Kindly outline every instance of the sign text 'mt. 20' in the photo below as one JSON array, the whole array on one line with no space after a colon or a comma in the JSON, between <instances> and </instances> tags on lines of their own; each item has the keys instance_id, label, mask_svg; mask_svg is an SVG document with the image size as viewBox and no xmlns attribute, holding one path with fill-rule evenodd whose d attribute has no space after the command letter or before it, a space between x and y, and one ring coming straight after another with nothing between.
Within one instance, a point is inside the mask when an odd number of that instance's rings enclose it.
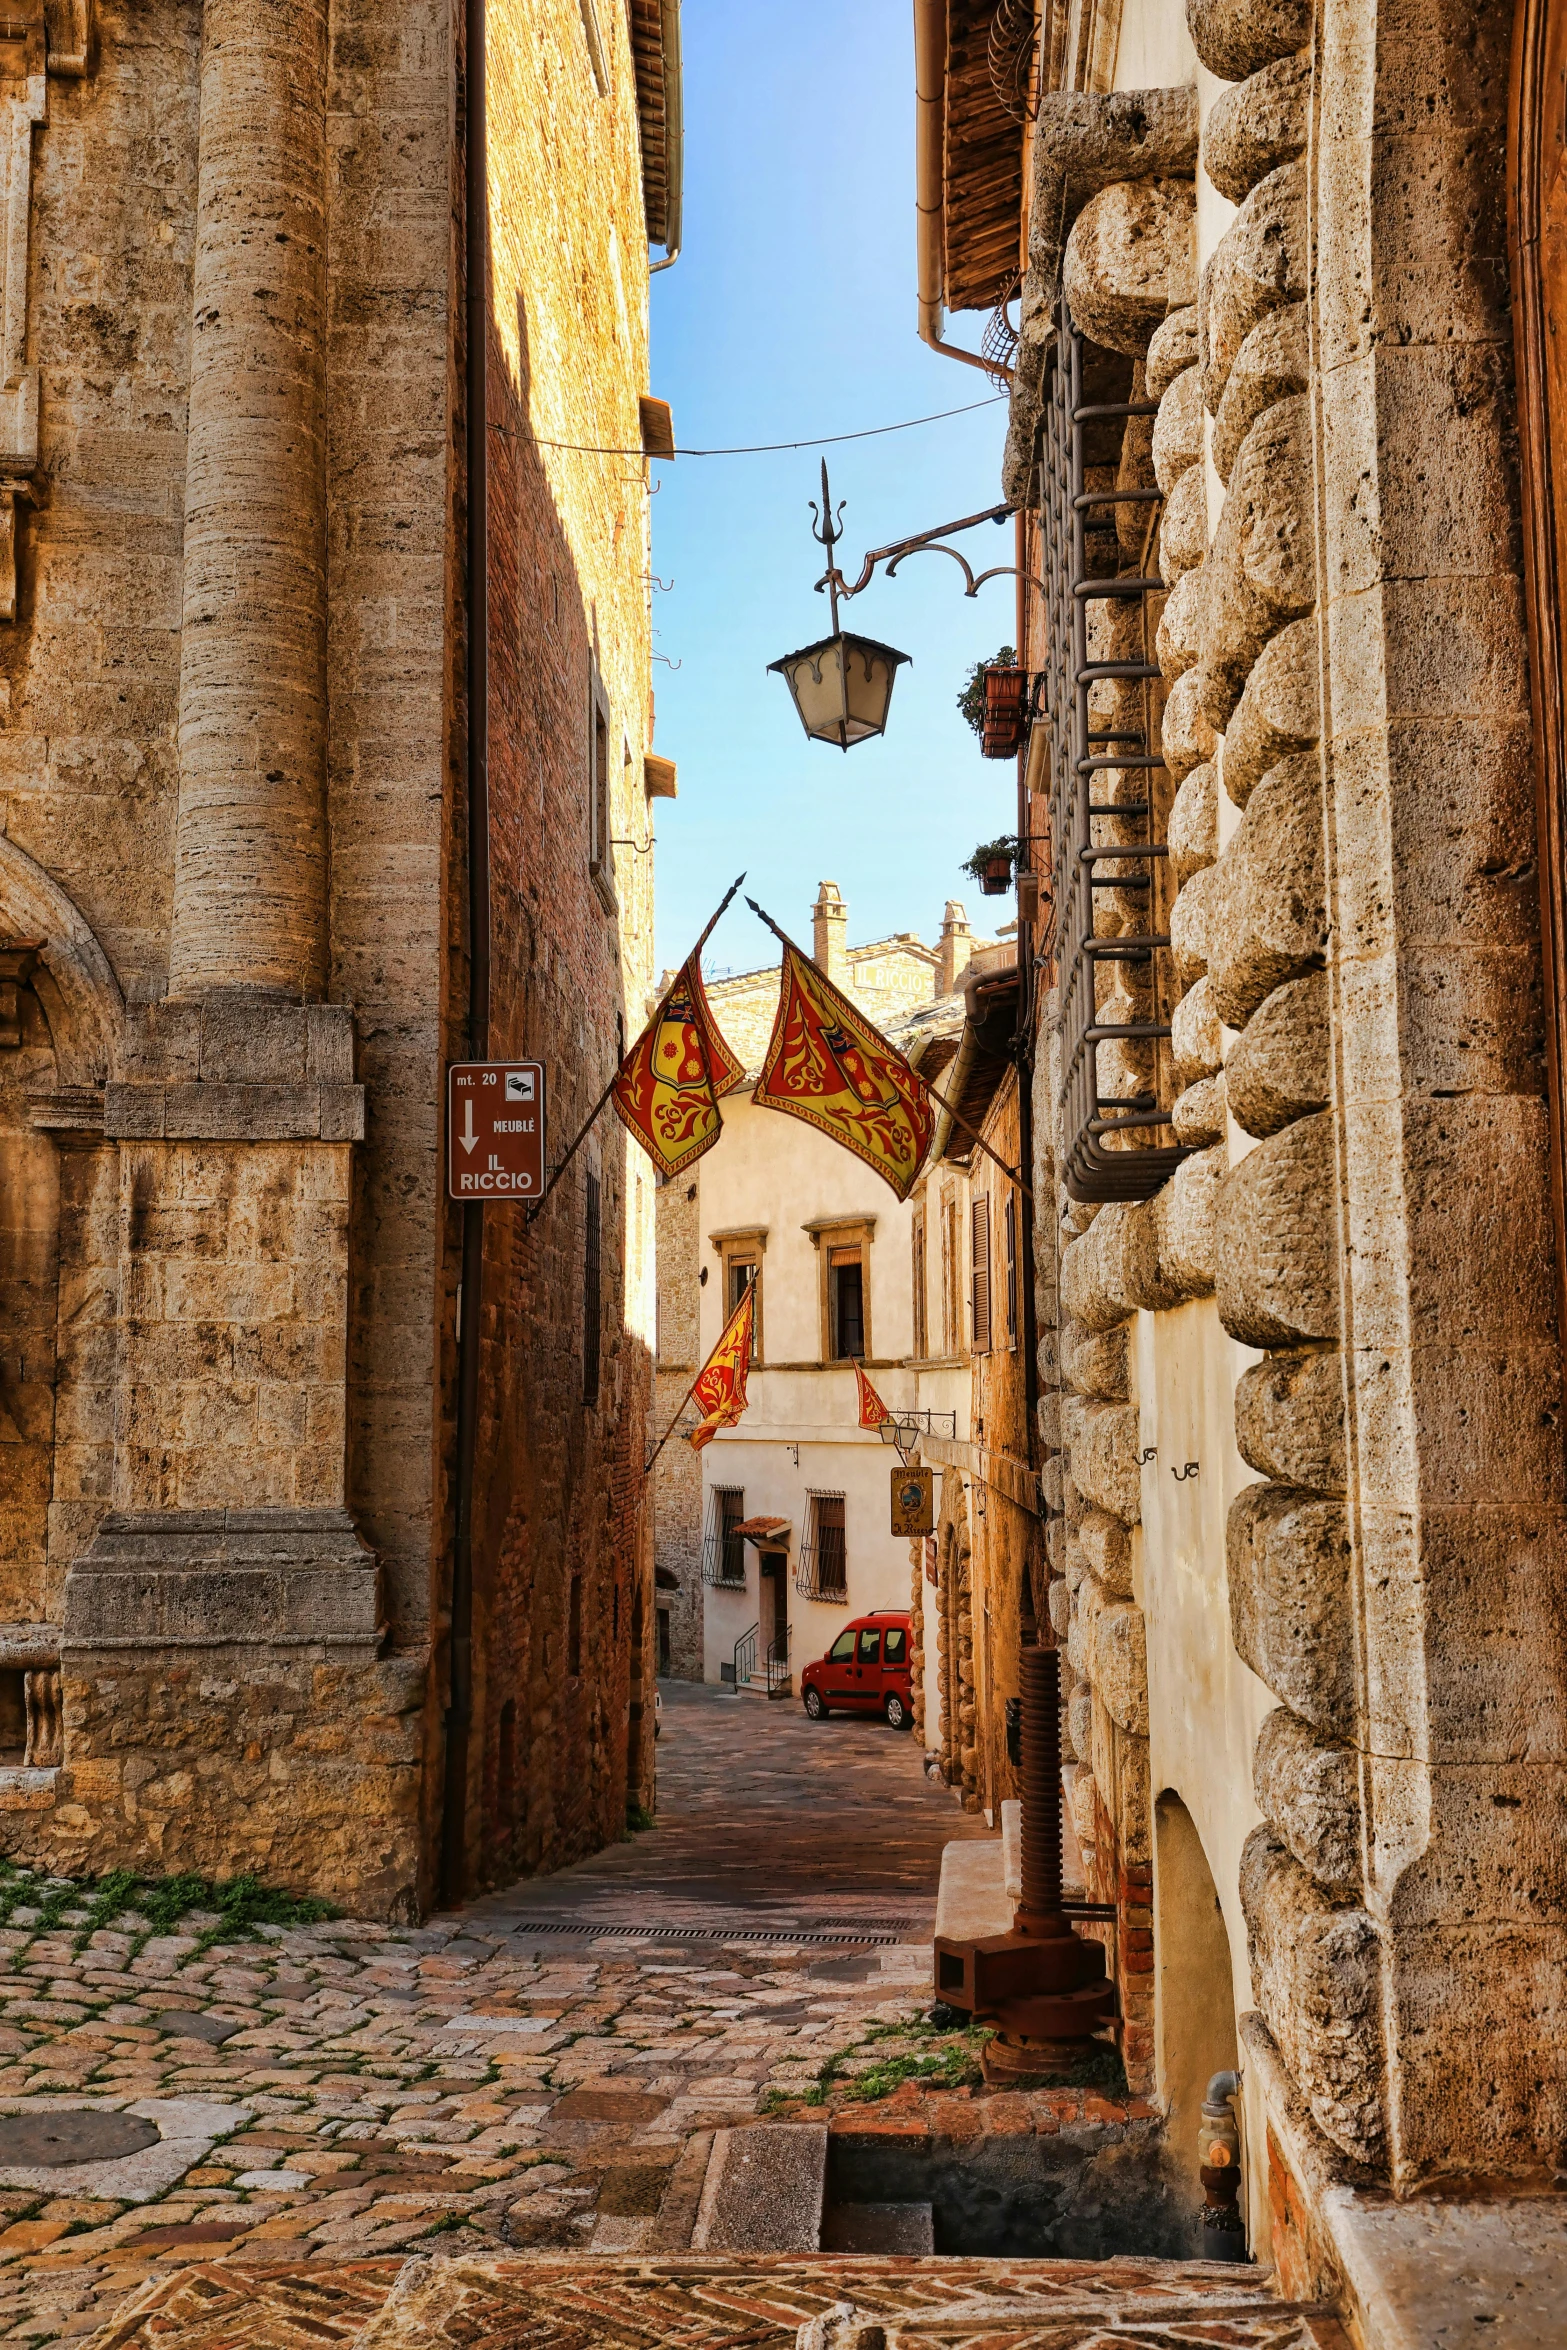
<instances>
[{"instance_id":1,"label":"sign text 'mt. 20'","mask_svg":"<svg viewBox=\"0 0 1567 2350\"><path fill-rule=\"evenodd\" d=\"M466 1201L494 1198L540 1198L544 1185L545 1143L545 1083L543 1066L534 1062L454 1064L449 1070L447 1148L449 1196Z\"/></svg>"}]
</instances>

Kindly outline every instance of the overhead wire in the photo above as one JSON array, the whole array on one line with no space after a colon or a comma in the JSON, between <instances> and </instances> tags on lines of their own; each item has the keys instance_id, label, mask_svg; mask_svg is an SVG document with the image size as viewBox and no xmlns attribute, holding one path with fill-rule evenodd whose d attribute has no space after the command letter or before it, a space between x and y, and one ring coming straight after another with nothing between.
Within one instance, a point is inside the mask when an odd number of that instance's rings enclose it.
<instances>
[{"instance_id":1,"label":"overhead wire","mask_svg":"<svg viewBox=\"0 0 1567 2350\"><path fill-rule=\"evenodd\" d=\"M908 430L1001 403L1008 395L1003 394L933 414L873 428L780 443L708 448L678 447L672 453L673 457L706 458L788 452L839 444ZM536 446L569 452L644 459L650 453L644 448L572 443L546 438L492 421L489 428L500 436L526 441Z\"/></svg>"}]
</instances>

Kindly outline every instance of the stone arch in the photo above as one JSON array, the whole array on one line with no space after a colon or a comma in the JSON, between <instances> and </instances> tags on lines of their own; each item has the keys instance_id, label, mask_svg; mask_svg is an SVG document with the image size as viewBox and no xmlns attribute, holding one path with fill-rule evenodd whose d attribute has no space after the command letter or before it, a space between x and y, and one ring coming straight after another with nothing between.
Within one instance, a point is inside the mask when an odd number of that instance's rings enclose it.
<instances>
[{"instance_id":1,"label":"stone arch","mask_svg":"<svg viewBox=\"0 0 1567 2350\"><path fill-rule=\"evenodd\" d=\"M13 842L0 835L0 933L42 940L32 980L50 1029L60 1087L93 1088L102 1085L117 1067L124 1016L124 998L107 955L81 910L45 869Z\"/></svg>"}]
</instances>

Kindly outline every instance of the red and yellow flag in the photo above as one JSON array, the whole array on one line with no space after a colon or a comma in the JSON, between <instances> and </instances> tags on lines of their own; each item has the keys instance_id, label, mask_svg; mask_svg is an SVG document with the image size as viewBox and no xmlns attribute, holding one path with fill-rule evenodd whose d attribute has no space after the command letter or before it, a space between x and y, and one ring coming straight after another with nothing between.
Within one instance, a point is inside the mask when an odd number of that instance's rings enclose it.
<instances>
[{"instance_id":1,"label":"red and yellow flag","mask_svg":"<svg viewBox=\"0 0 1567 2350\"><path fill-rule=\"evenodd\" d=\"M892 1416L866 1376L858 1360L853 1363L857 1385L859 1410L859 1425L862 1429L876 1430Z\"/></svg>"},{"instance_id":2,"label":"red and yellow flag","mask_svg":"<svg viewBox=\"0 0 1567 2350\"><path fill-rule=\"evenodd\" d=\"M688 1438L693 1449L701 1450L719 1430L736 1424L746 1408L746 1388L753 1339L755 1282L750 1283L692 1389L690 1396L704 1416Z\"/></svg>"},{"instance_id":3,"label":"red and yellow flag","mask_svg":"<svg viewBox=\"0 0 1567 2350\"><path fill-rule=\"evenodd\" d=\"M717 1142L722 1124L717 1105L741 1080L745 1072L719 1033L705 995L698 953L681 968L646 1028L623 1060L611 1097L622 1121L644 1146L665 1178L675 1176Z\"/></svg>"},{"instance_id":4,"label":"red and yellow flag","mask_svg":"<svg viewBox=\"0 0 1567 2350\"><path fill-rule=\"evenodd\" d=\"M785 944L777 1019L753 1097L756 1103L803 1119L866 1161L886 1180L901 1202L913 1188L935 1125L929 1090L916 1071L793 943Z\"/></svg>"}]
</instances>

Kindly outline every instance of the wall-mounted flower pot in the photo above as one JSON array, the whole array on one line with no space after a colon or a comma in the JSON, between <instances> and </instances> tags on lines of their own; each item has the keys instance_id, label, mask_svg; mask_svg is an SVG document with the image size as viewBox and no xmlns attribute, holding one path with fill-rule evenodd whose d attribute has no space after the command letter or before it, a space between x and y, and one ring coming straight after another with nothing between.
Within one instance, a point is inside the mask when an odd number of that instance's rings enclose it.
<instances>
[{"instance_id":1,"label":"wall-mounted flower pot","mask_svg":"<svg viewBox=\"0 0 1567 2350\"><path fill-rule=\"evenodd\" d=\"M982 755L990 759L1005 759L1015 756L1022 747L1027 726L1028 672L1021 666L992 666L985 670L985 719L981 743Z\"/></svg>"},{"instance_id":2,"label":"wall-mounted flower pot","mask_svg":"<svg viewBox=\"0 0 1567 2350\"><path fill-rule=\"evenodd\" d=\"M988 896L1006 895L1011 886L1012 862L1011 857L1001 856L987 859L981 870L980 881L981 893Z\"/></svg>"}]
</instances>

